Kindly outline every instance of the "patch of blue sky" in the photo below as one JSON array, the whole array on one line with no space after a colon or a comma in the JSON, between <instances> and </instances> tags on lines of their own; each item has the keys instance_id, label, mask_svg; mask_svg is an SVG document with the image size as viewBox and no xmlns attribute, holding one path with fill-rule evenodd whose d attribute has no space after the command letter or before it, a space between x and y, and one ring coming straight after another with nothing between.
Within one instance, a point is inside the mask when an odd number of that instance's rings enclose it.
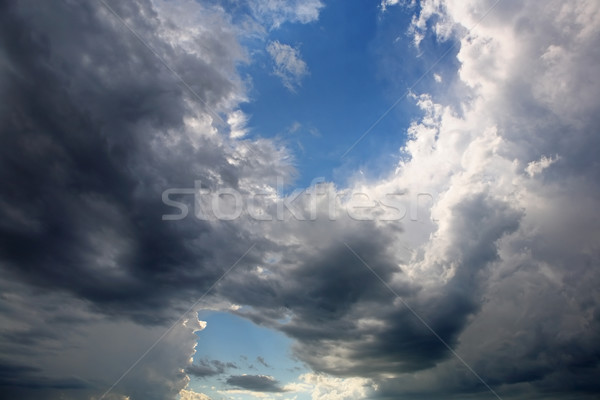
<instances>
[{"instance_id":1,"label":"patch of blue sky","mask_svg":"<svg viewBox=\"0 0 600 400\"><path fill-rule=\"evenodd\" d=\"M251 375L263 375L272 376L283 386L288 383L296 382L301 374L311 371L291 355L291 348L292 340L281 333L255 324L241 317L224 312L209 311L205 310L199 313L199 319L207 322L206 328L196 333L198 337L198 343L194 357L194 363L198 364L200 360L217 360L223 363L233 363L237 368L228 367L221 374L200 378L191 376L190 388L208 395L214 400L230 397L223 391L235 388L228 385L226 381L229 376L246 374ZM249 394L234 393L231 397L246 399L256 398ZM298 395L298 400L311 398L308 394L298 393L289 394L294 396Z\"/></svg>"},{"instance_id":2,"label":"patch of blue sky","mask_svg":"<svg viewBox=\"0 0 600 400\"><path fill-rule=\"evenodd\" d=\"M383 14L377 2L332 0L322 9L319 20L308 24L288 23L268 32L268 38L254 43L251 63L241 67L242 75L248 77L251 84L250 101L242 105L242 110L250 116L249 125L251 135L280 138L293 152L298 175L295 187L307 187L315 178L322 177L342 186L359 172L367 178L376 178L393 170L399 158L399 150L406 140L406 130L413 119L420 115L413 99L404 98L406 93L453 43L438 43L430 36L425 36L419 50L412 44L412 38L407 33L414 10L402 7L391 7ZM290 91L273 72L273 62L264 47L273 40L297 48L309 71L295 91ZM433 74L446 75L442 70L455 69L453 50L412 88L417 94L428 91L436 85ZM397 99L401 99L393 110L374 127L349 153L345 153Z\"/></svg>"}]
</instances>

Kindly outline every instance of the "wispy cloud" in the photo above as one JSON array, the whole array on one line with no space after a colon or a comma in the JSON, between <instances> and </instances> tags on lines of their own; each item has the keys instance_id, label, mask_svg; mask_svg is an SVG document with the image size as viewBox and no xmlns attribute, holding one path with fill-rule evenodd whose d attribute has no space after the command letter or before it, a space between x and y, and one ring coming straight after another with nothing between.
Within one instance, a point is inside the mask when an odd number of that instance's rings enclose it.
<instances>
[{"instance_id":1,"label":"wispy cloud","mask_svg":"<svg viewBox=\"0 0 600 400\"><path fill-rule=\"evenodd\" d=\"M274 62L273 73L281 79L285 87L294 93L301 84L302 79L309 73L307 65L302 59L299 49L286 44L281 43L278 41L273 41L268 43L267 50L273 61Z\"/></svg>"},{"instance_id":2,"label":"wispy cloud","mask_svg":"<svg viewBox=\"0 0 600 400\"><path fill-rule=\"evenodd\" d=\"M308 23L318 20L320 11L325 5L319 0L256 0L249 2L256 16L261 20L268 24L273 28L277 28L285 22L291 22Z\"/></svg>"},{"instance_id":3,"label":"wispy cloud","mask_svg":"<svg viewBox=\"0 0 600 400\"><path fill-rule=\"evenodd\" d=\"M263 357L259 356L256 359L258 363L259 363L265 367L266 367L270 368L271 366L267 363Z\"/></svg>"}]
</instances>

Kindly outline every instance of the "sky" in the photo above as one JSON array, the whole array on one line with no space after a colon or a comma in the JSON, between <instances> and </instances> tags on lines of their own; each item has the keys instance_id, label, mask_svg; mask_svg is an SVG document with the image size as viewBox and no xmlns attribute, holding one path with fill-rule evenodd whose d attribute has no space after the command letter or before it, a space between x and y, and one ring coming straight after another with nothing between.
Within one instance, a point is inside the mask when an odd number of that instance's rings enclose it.
<instances>
[{"instance_id":1,"label":"sky","mask_svg":"<svg viewBox=\"0 0 600 400\"><path fill-rule=\"evenodd\" d=\"M597 1L437 0L125 0L58 1L52 2L0 1L0 399L73 400L179 400L596 399L600 392L600 213L599 115L600 5Z\"/></svg>"}]
</instances>

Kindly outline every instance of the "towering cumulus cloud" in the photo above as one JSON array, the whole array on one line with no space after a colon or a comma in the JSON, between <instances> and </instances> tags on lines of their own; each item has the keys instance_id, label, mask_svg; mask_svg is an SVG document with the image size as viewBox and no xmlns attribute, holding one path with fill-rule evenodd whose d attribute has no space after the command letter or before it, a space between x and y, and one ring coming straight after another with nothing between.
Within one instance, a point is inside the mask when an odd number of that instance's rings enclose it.
<instances>
[{"instance_id":1,"label":"towering cumulus cloud","mask_svg":"<svg viewBox=\"0 0 600 400\"><path fill-rule=\"evenodd\" d=\"M284 397L311 387L313 399L597 398L600 355L600 199L599 128L600 4L596 1L423 1L412 6L415 13L410 30L418 47L428 34L457 46L458 73L439 79L437 92L411 94L423 114L410 125L401 160L384 179L357 181L344 188L325 181L300 194L282 195L277 182L293 178L289 151L275 140L245 138L247 117L238 107L250 97L236 67L250 59L239 38L258 36L287 22L308 23L318 19L322 3L261 1L247 6L255 19L241 28L218 2L111 1L0 2L0 181L0 392L3 399L209 399L185 386L192 379L231 373L222 383L239 391ZM190 365L197 331L207 326L185 311L199 299L293 338L293 355L313 371L285 383L279 377L229 369L220 360ZM203 203L191 194L220 189L253 200L251 209L239 213L228 203ZM209 218L201 212L209 205L228 218ZM361 193L378 207L369 207L349 193ZM398 1L383 1L382 13L400 6Z\"/></svg>"}]
</instances>

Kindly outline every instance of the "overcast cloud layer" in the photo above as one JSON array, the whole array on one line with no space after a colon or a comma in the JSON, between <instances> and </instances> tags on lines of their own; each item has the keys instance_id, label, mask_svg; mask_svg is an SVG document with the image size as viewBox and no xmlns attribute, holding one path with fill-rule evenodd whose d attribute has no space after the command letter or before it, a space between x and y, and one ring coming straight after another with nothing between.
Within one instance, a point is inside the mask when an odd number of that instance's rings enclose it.
<instances>
[{"instance_id":1,"label":"overcast cloud layer","mask_svg":"<svg viewBox=\"0 0 600 400\"><path fill-rule=\"evenodd\" d=\"M232 312L294 338L293 353L316 373L301 375L296 383L284 385L275 377L249 374L215 359L191 366L195 334L206 325L187 315L105 399L207 399L185 387L190 380L222 374L229 389L274 394L310 390L314 399L494 398L486 384L503 398L597 398L600 355L600 227L599 109L600 4L594 1L502 1L486 16L494 1L430 1L416 5L411 31L417 47L427 31L458 45L459 75L443 81L438 92L412 94L423 115L412 123L399 165L390 165L390 175L377 181L359 180L344 189L326 181L297 196L290 193L296 213L314 220L301 221L286 210L283 220L259 221L246 215L228 222L193 218L194 198L180 195L191 211L188 219L162 220L175 210L162 202L164 190L175 188L232 188L244 195L260 193L256 206L265 215L276 215L282 205L276 182L293 180L288 150L274 139L243 139L245 115L238 109L248 90L236 67L250 59L240 39L289 23L310 23L318 19L321 3L261 1L252 4L253 22L239 27L221 7L188 2L67 2L39 3L1 1L0 202L0 388L4 399L98 399L232 264L237 266L199 306L226 309L236 303ZM308 70L297 49L275 41L264 44L276 62L276 73L294 89ZM360 210L350 192L363 192L387 206ZM139 36L132 34L111 11L116 12ZM445 104L448 92L461 101ZM414 202L423 193L428 202ZM388 10L399 2L385 1Z\"/></svg>"}]
</instances>

